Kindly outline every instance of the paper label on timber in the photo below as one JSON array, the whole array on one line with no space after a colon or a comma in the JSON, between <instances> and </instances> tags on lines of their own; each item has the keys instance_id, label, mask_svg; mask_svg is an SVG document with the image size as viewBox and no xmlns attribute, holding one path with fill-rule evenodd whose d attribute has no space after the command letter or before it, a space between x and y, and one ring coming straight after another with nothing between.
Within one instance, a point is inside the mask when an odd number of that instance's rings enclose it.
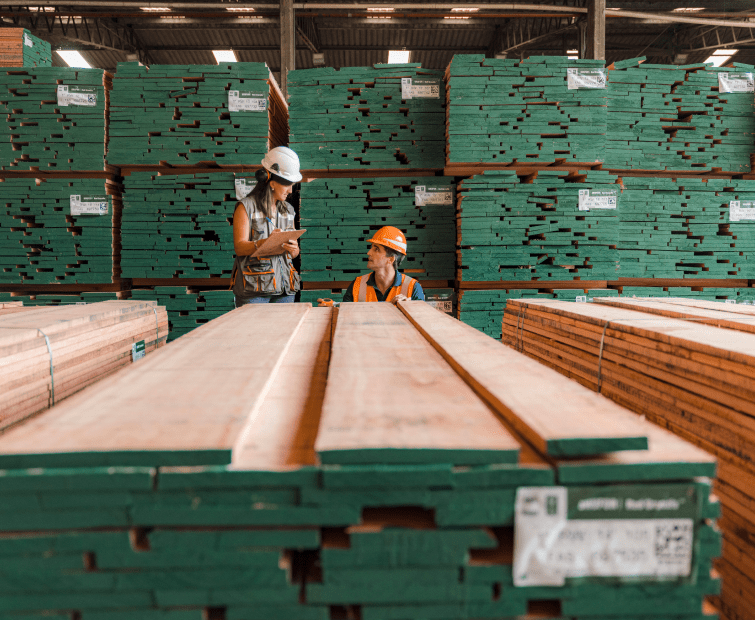
<instances>
[{"instance_id":1,"label":"paper label on timber","mask_svg":"<svg viewBox=\"0 0 755 620\"><path fill-rule=\"evenodd\" d=\"M28 33L24 32L23 37L24 45L28 47L33 47L33 42L31 38Z\"/></svg>"},{"instance_id":2,"label":"paper label on timber","mask_svg":"<svg viewBox=\"0 0 755 620\"><path fill-rule=\"evenodd\" d=\"M587 296L576 296L575 298L575 302L582 303L586 303L587 301Z\"/></svg>"},{"instance_id":3,"label":"paper label on timber","mask_svg":"<svg viewBox=\"0 0 755 620\"><path fill-rule=\"evenodd\" d=\"M577 68L567 68L567 81L568 89L605 89L607 81L606 75L606 69L602 68L583 69Z\"/></svg>"},{"instance_id":4,"label":"paper label on timber","mask_svg":"<svg viewBox=\"0 0 755 620\"><path fill-rule=\"evenodd\" d=\"M97 87L87 87L63 85L57 85L57 99L58 105L62 107L73 106L95 107L97 104Z\"/></svg>"},{"instance_id":5,"label":"paper label on timber","mask_svg":"<svg viewBox=\"0 0 755 620\"><path fill-rule=\"evenodd\" d=\"M590 577L628 577L652 581L674 577L688 577L691 573L694 542L694 521L698 512L695 488L691 484L589 487L524 487L517 489L515 512L515 538L513 576L515 586L564 586L567 578Z\"/></svg>"},{"instance_id":6,"label":"paper label on timber","mask_svg":"<svg viewBox=\"0 0 755 620\"><path fill-rule=\"evenodd\" d=\"M737 200L735 201L730 201L729 206L729 222L750 221L755 221L755 201L747 201Z\"/></svg>"},{"instance_id":7,"label":"paper label on timber","mask_svg":"<svg viewBox=\"0 0 755 620\"><path fill-rule=\"evenodd\" d=\"M70 205L71 215L77 216L80 215L108 215L108 200L107 196L94 196L70 195Z\"/></svg>"},{"instance_id":8,"label":"paper label on timber","mask_svg":"<svg viewBox=\"0 0 755 620\"><path fill-rule=\"evenodd\" d=\"M579 211L588 211L591 209L617 209L618 190L593 190L585 189L579 191Z\"/></svg>"},{"instance_id":9,"label":"paper label on timber","mask_svg":"<svg viewBox=\"0 0 755 620\"><path fill-rule=\"evenodd\" d=\"M234 182L236 199L240 201L241 200L249 195L257 184L256 180L252 177L237 177Z\"/></svg>"},{"instance_id":10,"label":"paper label on timber","mask_svg":"<svg viewBox=\"0 0 755 620\"><path fill-rule=\"evenodd\" d=\"M132 344L132 362L135 362L145 357L146 353L146 344L144 340L142 340Z\"/></svg>"},{"instance_id":11,"label":"paper label on timber","mask_svg":"<svg viewBox=\"0 0 755 620\"><path fill-rule=\"evenodd\" d=\"M263 112L267 110L267 96L263 93L253 93L248 91L230 90L228 97L229 112Z\"/></svg>"},{"instance_id":12,"label":"paper label on timber","mask_svg":"<svg viewBox=\"0 0 755 620\"><path fill-rule=\"evenodd\" d=\"M441 82L440 78L402 78L401 87L402 85L402 99L406 100L416 98L427 98L436 99L440 98L440 88Z\"/></svg>"},{"instance_id":13,"label":"paper label on timber","mask_svg":"<svg viewBox=\"0 0 755 620\"><path fill-rule=\"evenodd\" d=\"M719 92L724 93L750 93L755 92L755 81L753 73L732 73L722 72L718 74L719 88Z\"/></svg>"},{"instance_id":14,"label":"paper label on timber","mask_svg":"<svg viewBox=\"0 0 755 620\"><path fill-rule=\"evenodd\" d=\"M453 188L450 186L435 186L417 185L415 188L415 206L436 205L454 205Z\"/></svg>"}]
</instances>

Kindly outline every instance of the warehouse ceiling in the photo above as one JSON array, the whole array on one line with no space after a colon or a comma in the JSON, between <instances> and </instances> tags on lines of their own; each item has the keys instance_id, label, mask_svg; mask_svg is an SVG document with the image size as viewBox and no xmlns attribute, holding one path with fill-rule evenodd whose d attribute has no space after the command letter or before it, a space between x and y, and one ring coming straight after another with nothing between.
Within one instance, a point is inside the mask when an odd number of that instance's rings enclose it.
<instances>
[{"instance_id":1,"label":"warehouse ceiling","mask_svg":"<svg viewBox=\"0 0 755 620\"><path fill-rule=\"evenodd\" d=\"M350 1L346 2L294 2L296 26L296 69L315 67L316 54L323 54L326 67L364 66L387 61L389 50L410 50L410 61L435 70L445 68L456 52L515 58L537 55L561 55L583 47L588 0L561 0L518 2L420 2L407 0L388 3ZM277 74L281 65L280 4L237 0L162 2L136 2L129 0L38 0L31 6L7 0L0 0L1 26L27 28L53 45L53 49L77 49L93 67L115 70L117 63L136 58L147 64L215 64L212 50L233 49L239 62L265 62ZM750 0L690 0L686 2L634 0L608 1L606 15L606 62L646 55L649 63L686 64L703 61L719 48L738 49L731 61L755 64L755 8ZM60 55L54 54L54 65L66 66Z\"/></svg>"}]
</instances>

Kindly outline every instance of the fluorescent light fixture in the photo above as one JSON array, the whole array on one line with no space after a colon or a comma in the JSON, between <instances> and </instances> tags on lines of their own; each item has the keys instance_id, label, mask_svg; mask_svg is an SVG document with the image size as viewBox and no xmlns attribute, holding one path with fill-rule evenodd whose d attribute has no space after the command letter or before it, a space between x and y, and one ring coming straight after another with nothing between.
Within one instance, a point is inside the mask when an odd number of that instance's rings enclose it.
<instances>
[{"instance_id":1,"label":"fluorescent light fixture","mask_svg":"<svg viewBox=\"0 0 755 620\"><path fill-rule=\"evenodd\" d=\"M55 11L55 7L44 7L31 6L27 7L29 11L34 12L53 12Z\"/></svg>"},{"instance_id":2,"label":"fluorescent light fixture","mask_svg":"<svg viewBox=\"0 0 755 620\"><path fill-rule=\"evenodd\" d=\"M473 13L479 11L479 8L452 8L451 11L453 13ZM451 16L445 16L444 19L470 19L470 15L453 15Z\"/></svg>"},{"instance_id":3,"label":"fluorescent light fixture","mask_svg":"<svg viewBox=\"0 0 755 620\"><path fill-rule=\"evenodd\" d=\"M92 68L90 64L86 61L78 51L72 50L57 50L58 55L67 63L69 67L82 68Z\"/></svg>"},{"instance_id":4,"label":"fluorescent light fixture","mask_svg":"<svg viewBox=\"0 0 755 620\"><path fill-rule=\"evenodd\" d=\"M739 50L737 49L719 49L714 51L711 56L704 61L706 63L712 63L716 67L721 67L733 57Z\"/></svg>"},{"instance_id":5,"label":"fluorescent light fixture","mask_svg":"<svg viewBox=\"0 0 755 620\"><path fill-rule=\"evenodd\" d=\"M392 8L372 7L368 7L366 11L373 13L379 13L376 15L371 15L366 18L369 19L385 19L389 20L393 18L389 15L385 15L385 13L391 13L396 9Z\"/></svg>"},{"instance_id":6,"label":"fluorescent light fixture","mask_svg":"<svg viewBox=\"0 0 755 620\"><path fill-rule=\"evenodd\" d=\"M218 64L225 62L237 62L237 59L233 50L212 50Z\"/></svg>"},{"instance_id":7,"label":"fluorescent light fixture","mask_svg":"<svg viewBox=\"0 0 755 620\"><path fill-rule=\"evenodd\" d=\"M241 7L227 7L226 10L234 12L254 12L256 8L247 7L249 8Z\"/></svg>"},{"instance_id":8,"label":"fluorescent light fixture","mask_svg":"<svg viewBox=\"0 0 755 620\"><path fill-rule=\"evenodd\" d=\"M571 50L567 50L567 58L572 59L578 59L579 57L579 52L576 48Z\"/></svg>"},{"instance_id":9,"label":"fluorescent light fixture","mask_svg":"<svg viewBox=\"0 0 755 620\"><path fill-rule=\"evenodd\" d=\"M681 7L679 8L673 9L673 12L695 12L704 10L704 8L702 7Z\"/></svg>"},{"instance_id":10,"label":"fluorescent light fixture","mask_svg":"<svg viewBox=\"0 0 755 620\"><path fill-rule=\"evenodd\" d=\"M388 58L388 64L404 64L409 63L410 51L404 50L390 50Z\"/></svg>"},{"instance_id":11,"label":"fluorescent light fixture","mask_svg":"<svg viewBox=\"0 0 755 620\"><path fill-rule=\"evenodd\" d=\"M142 11L153 12L168 12L172 10L168 7L140 7Z\"/></svg>"}]
</instances>

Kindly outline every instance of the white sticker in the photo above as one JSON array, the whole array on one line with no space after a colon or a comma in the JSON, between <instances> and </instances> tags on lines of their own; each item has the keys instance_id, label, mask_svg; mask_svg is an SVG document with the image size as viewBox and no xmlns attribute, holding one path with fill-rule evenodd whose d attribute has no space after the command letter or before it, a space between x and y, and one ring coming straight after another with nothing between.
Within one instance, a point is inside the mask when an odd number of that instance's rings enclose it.
<instances>
[{"instance_id":1,"label":"white sticker","mask_svg":"<svg viewBox=\"0 0 755 620\"><path fill-rule=\"evenodd\" d=\"M453 188L446 186L433 186L417 185L415 188L415 206L434 205L453 205Z\"/></svg>"},{"instance_id":2,"label":"white sticker","mask_svg":"<svg viewBox=\"0 0 755 620\"><path fill-rule=\"evenodd\" d=\"M235 178L235 189L236 199L240 201L241 200L249 195L256 185L258 183L252 178L245 178Z\"/></svg>"},{"instance_id":3,"label":"white sticker","mask_svg":"<svg viewBox=\"0 0 755 620\"><path fill-rule=\"evenodd\" d=\"M146 353L146 344L144 340L132 343L132 363L145 357Z\"/></svg>"},{"instance_id":4,"label":"white sticker","mask_svg":"<svg viewBox=\"0 0 755 620\"><path fill-rule=\"evenodd\" d=\"M588 211L591 209L617 209L617 204L618 190L591 190L585 189L579 191L579 211Z\"/></svg>"},{"instance_id":5,"label":"white sticker","mask_svg":"<svg viewBox=\"0 0 755 620\"><path fill-rule=\"evenodd\" d=\"M755 221L755 201L743 201L738 200L734 201L730 201L729 218L729 222L750 221Z\"/></svg>"},{"instance_id":6,"label":"white sticker","mask_svg":"<svg viewBox=\"0 0 755 620\"><path fill-rule=\"evenodd\" d=\"M23 37L24 45L29 47L33 47L33 42L31 38L28 33L24 32Z\"/></svg>"},{"instance_id":7,"label":"white sticker","mask_svg":"<svg viewBox=\"0 0 755 620\"><path fill-rule=\"evenodd\" d=\"M453 310L453 302L450 300L427 300L427 303L436 309L444 313L448 314L452 314Z\"/></svg>"},{"instance_id":8,"label":"white sticker","mask_svg":"<svg viewBox=\"0 0 755 620\"><path fill-rule=\"evenodd\" d=\"M71 215L77 216L80 215L107 215L108 211L108 201L107 196L92 196L70 195L70 207Z\"/></svg>"},{"instance_id":9,"label":"white sticker","mask_svg":"<svg viewBox=\"0 0 755 620\"><path fill-rule=\"evenodd\" d=\"M86 87L63 85L58 85L57 90L57 99L58 105L63 107L71 105L78 106L95 107L97 104L97 87Z\"/></svg>"},{"instance_id":10,"label":"white sticker","mask_svg":"<svg viewBox=\"0 0 755 620\"><path fill-rule=\"evenodd\" d=\"M587 301L587 296L576 296L575 301L575 302L580 303L586 303Z\"/></svg>"},{"instance_id":11,"label":"white sticker","mask_svg":"<svg viewBox=\"0 0 755 620\"><path fill-rule=\"evenodd\" d=\"M755 81L752 73L733 73L721 72L718 74L719 88L719 92L726 93L738 93L755 92Z\"/></svg>"},{"instance_id":12,"label":"white sticker","mask_svg":"<svg viewBox=\"0 0 755 620\"><path fill-rule=\"evenodd\" d=\"M733 300L726 299L724 303L735 304L738 302L736 300L732 299Z\"/></svg>"},{"instance_id":13,"label":"white sticker","mask_svg":"<svg viewBox=\"0 0 755 620\"><path fill-rule=\"evenodd\" d=\"M606 70L602 68L589 69L567 68L567 79L568 89L605 89L607 80L606 77Z\"/></svg>"},{"instance_id":14,"label":"white sticker","mask_svg":"<svg viewBox=\"0 0 755 620\"><path fill-rule=\"evenodd\" d=\"M439 78L402 78L402 99L406 100L416 98L432 98L436 99L440 98L440 86L441 82Z\"/></svg>"},{"instance_id":15,"label":"white sticker","mask_svg":"<svg viewBox=\"0 0 755 620\"><path fill-rule=\"evenodd\" d=\"M228 98L229 112L243 112L256 111L263 112L267 110L267 96L263 93L254 93L246 91L230 90Z\"/></svg>"}]
</instances>

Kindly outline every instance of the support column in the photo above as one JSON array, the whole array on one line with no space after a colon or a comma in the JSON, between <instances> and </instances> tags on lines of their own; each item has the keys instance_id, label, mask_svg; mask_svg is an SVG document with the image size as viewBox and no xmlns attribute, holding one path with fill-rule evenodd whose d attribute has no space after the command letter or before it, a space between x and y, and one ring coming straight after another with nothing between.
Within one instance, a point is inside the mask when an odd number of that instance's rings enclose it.
<instances>
[{"instance_id":1,"label":"support column","mask_svg":"<svg viewBox=\"0 0 755 620\"><path fill-rule=\"evenodd\" d=\"M280 5L281 47L281 62L280 85L283 96L287 99L287 72L295 70L295 57L296 27L294 13L293 0L281 0Z\"/></svg>"},{"instance_id":2,"label":"support column","mask_svg":"<svg viewBox=\"0 0 755 620\"><path fill-rule=\"evenodd\" d=\"M588 0L587 32L586 35L587 40L586 59L605 60L605 38L606 34L605 25L606 0Z\"/></svg>"}]
</instances>

